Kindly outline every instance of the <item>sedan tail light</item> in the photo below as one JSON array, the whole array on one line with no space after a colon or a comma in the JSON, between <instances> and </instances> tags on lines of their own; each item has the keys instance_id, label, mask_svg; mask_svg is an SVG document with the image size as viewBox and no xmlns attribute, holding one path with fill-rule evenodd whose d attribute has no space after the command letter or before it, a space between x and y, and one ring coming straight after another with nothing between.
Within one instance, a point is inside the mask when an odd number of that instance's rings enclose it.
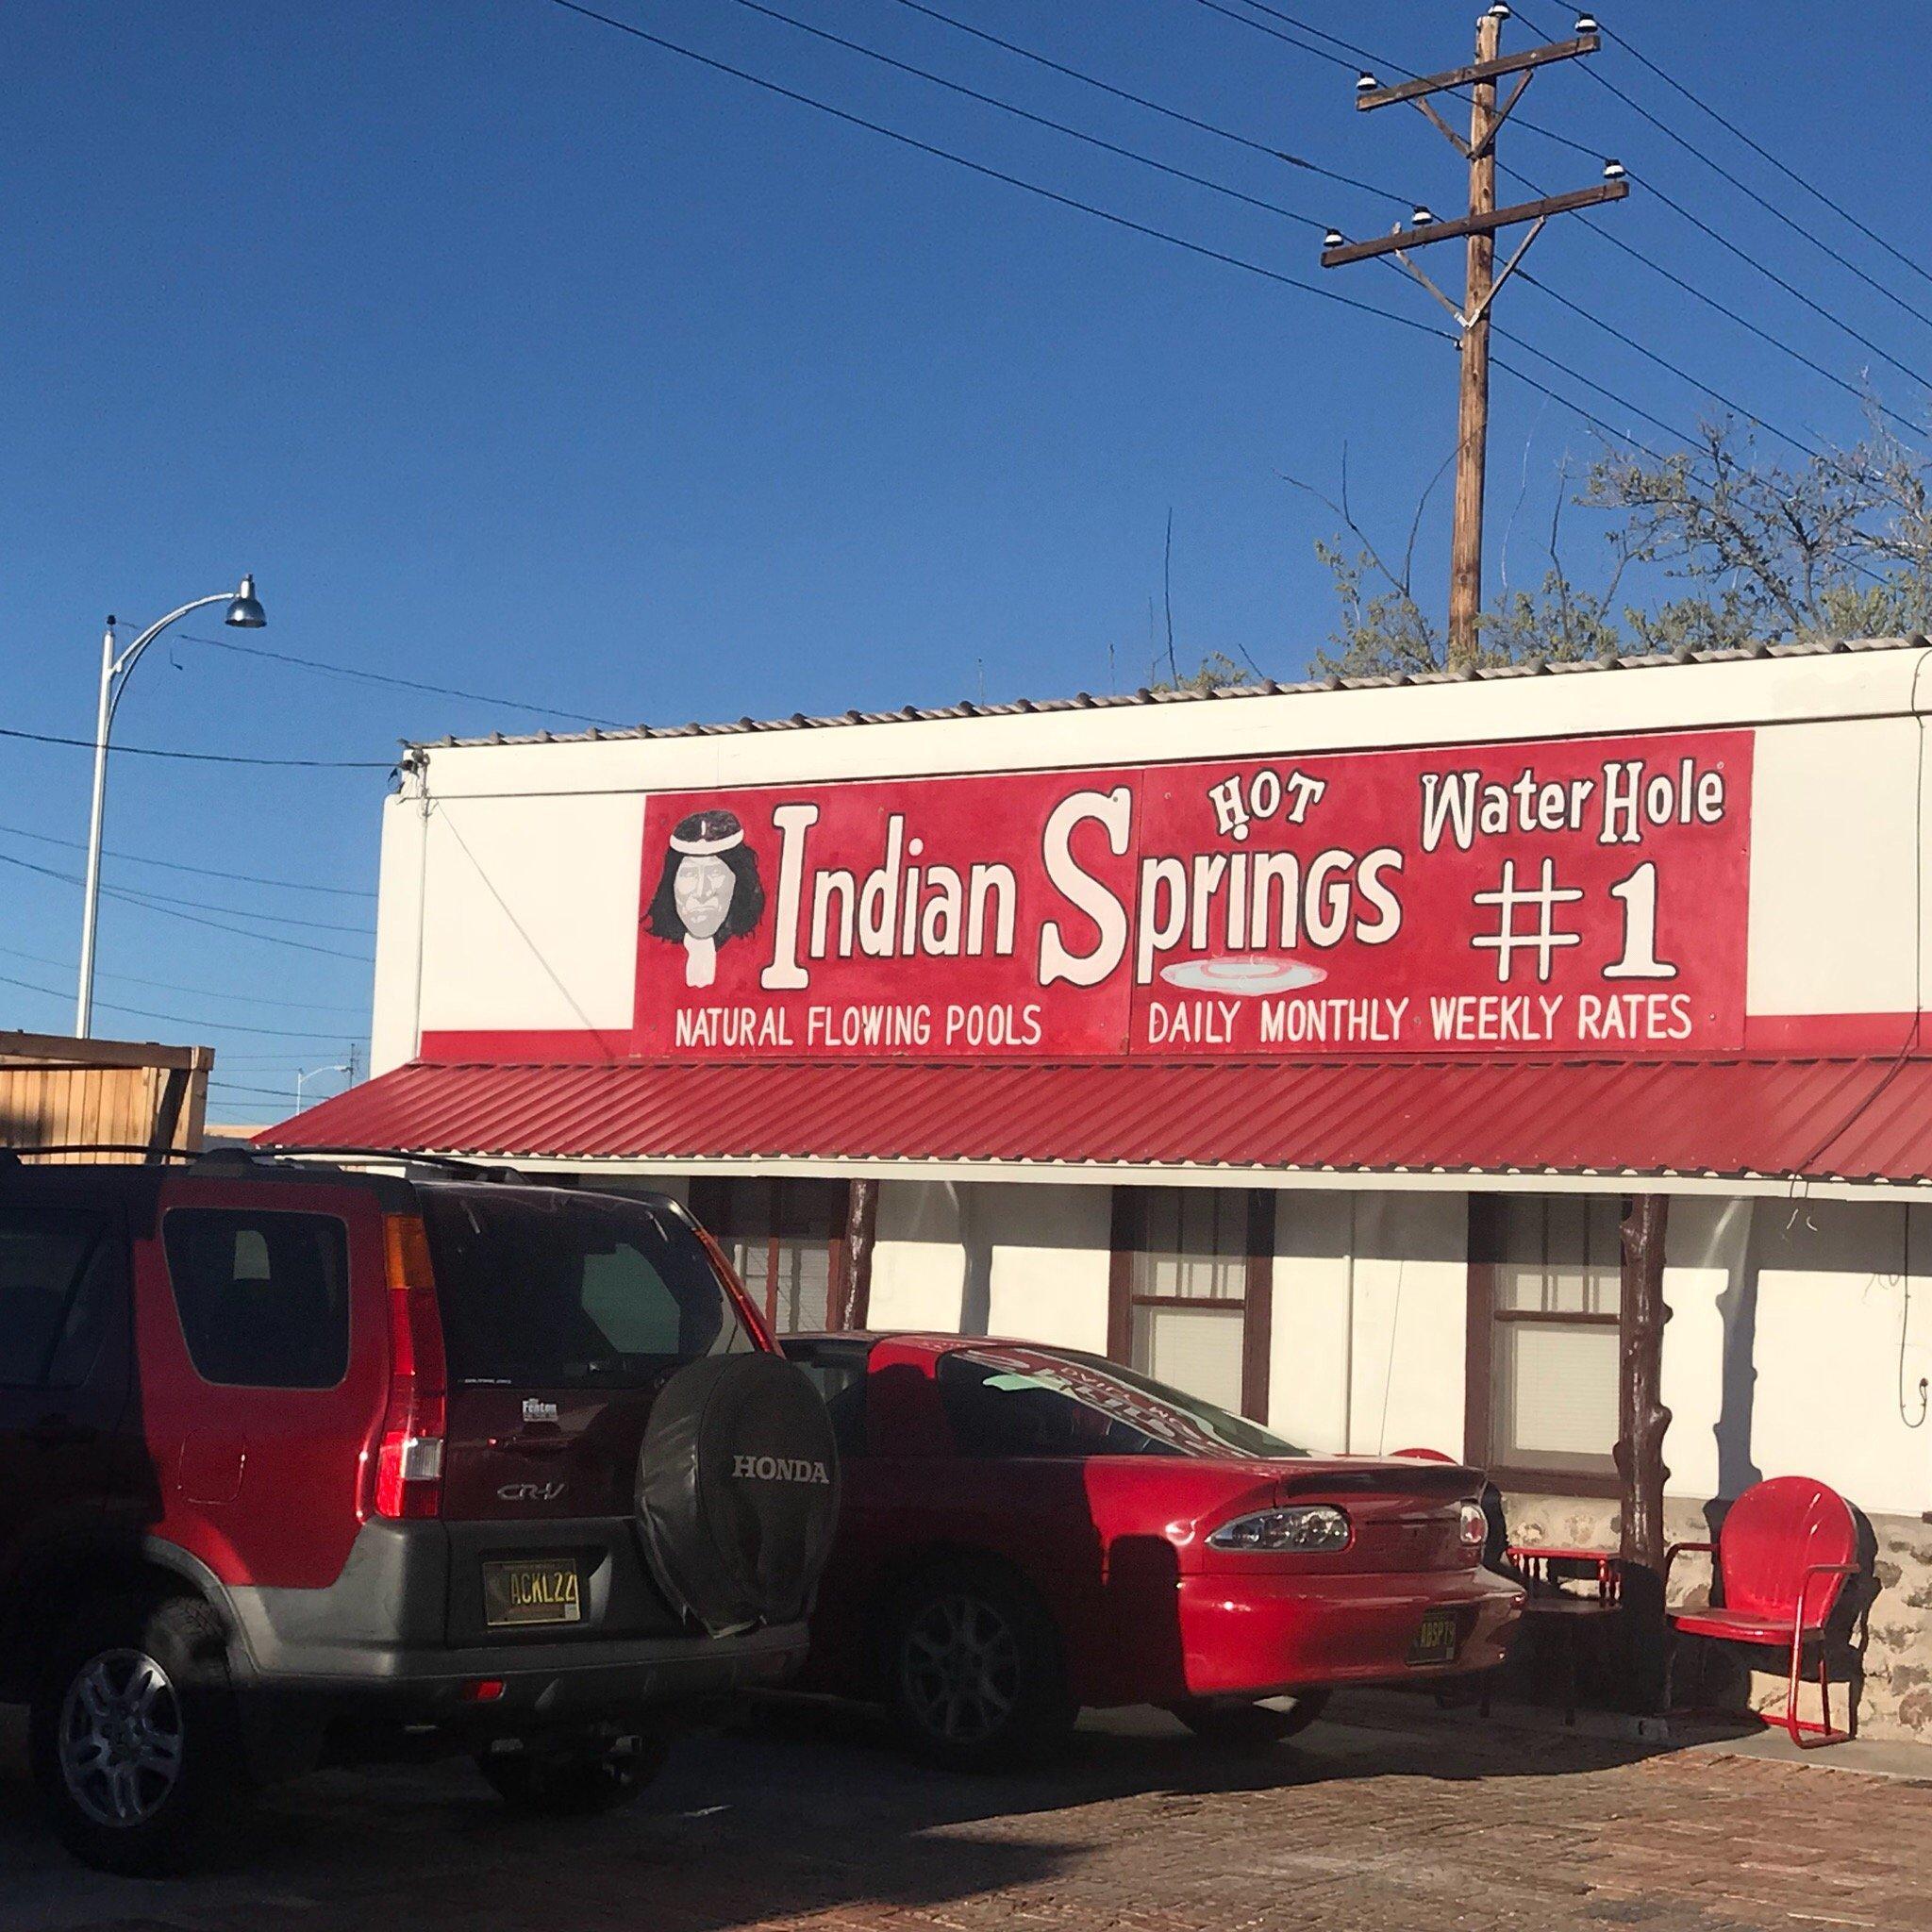
<instances>
[{"instance_id":1,"label":"sedan tail light","mask_svg":"<svg viewBox=\"0 0 1932 1932\"><path fill-rule=\"evenodd\" d=\"M1331 1552L1346 1549L1353 1536L1350 1522L1343 1510L1325 1504L1263 1510L1237 1518L1216 1528L1207 1539L1208 1546L1216 1550L1261 1553L1288 1552L1304 1553Z\"/></svg>"},{"instance_id":2,"label":"sedan tail light","mask_svg":"<svg viewBox=\"0 0 1932 1932\"><path fill-rule=\"evenodd\" d=\"M1465 1549L1480 1550L1486 1543L1488 1536L1488 1518L1480 1504L1466 1500L1460 1507L1459 1540Z\"/></svg>"}]
</instances>

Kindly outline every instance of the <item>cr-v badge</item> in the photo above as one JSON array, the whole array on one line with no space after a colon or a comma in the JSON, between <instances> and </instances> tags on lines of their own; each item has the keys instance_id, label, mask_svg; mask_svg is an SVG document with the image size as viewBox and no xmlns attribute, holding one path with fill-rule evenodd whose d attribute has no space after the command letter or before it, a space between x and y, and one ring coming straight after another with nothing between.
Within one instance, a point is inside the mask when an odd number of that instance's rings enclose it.
<instances>
[{"instance_id":1,"label":"cr-v badge","mask_svg":"<svg viewBox=\"0 0 1932 1932\"><path fill-rule=\"evenodd\" d=\"M565 1491L566 1482L560 1480L548 1483L515 1483L502 1486L497 1492L500 1499L510 1503L549 1502L560 1496Z\"/></svg>"}]
</instances>

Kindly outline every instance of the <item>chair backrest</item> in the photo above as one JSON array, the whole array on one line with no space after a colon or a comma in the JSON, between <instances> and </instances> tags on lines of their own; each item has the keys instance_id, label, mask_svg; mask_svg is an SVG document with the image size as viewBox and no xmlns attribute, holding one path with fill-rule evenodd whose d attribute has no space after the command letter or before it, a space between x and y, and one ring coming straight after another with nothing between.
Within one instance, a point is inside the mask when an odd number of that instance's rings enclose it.
<instances>
[{"instance_id":1,"label":"chair backrest","mask_svg":"<svg viewBox=\"0 0 1932 1932\"><path fill-rule=\"evenodd\" d=\"M1807 1477L1779 1476L1759 1482L1736 1500L1725 1517L1719 1537L1718 1567L1726 1607L1747 1613L1789 1618L1795 1612L1805 1572L1812 1564L1853 1564L1858 1560L1857 1525L1848 1503L1827 1486ZM1807 1623L1827 1620L1846 1579L1817 1578L1804 1602Z\"/></svg>"}]
</instances>

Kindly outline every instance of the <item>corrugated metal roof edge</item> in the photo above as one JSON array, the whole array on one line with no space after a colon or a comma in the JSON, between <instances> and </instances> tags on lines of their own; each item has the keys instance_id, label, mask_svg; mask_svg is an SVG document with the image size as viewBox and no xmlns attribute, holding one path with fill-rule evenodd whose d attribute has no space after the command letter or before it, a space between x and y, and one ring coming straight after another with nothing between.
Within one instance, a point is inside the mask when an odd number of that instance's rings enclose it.
<instances>
[{"instance_id":1,"label":"corrugated metal roof edge","mask_svg":"<svg viewBox=\"0 0 1932 1932\"><path fill-rule=\"evenodd\" d=\"M1932 1178L1823 1169L1812 1171L1740 1168L1563 1166L1507 1163L1479 1167L1405 1163L1270 1163L1172 1160L1128 1161L1011 1156L832 1154L724 1155L579 1152L425 1141L398 1146L391 1152L481 1161L522 1161L561 1165L646 1166L683 1170L800 1167L848 1170L978 1170L993 1174L1020 1172L1076 1176L1212 1174L1266 1175L1310 1180L1345 1176L1442 1183L1507 1180L1621 1181L1644 1179L1711 1183L1748 1183L1757 1190L1848 1185L1881 1192L1932 1189ZM269 1128L251 1142L265 1154L302 1155L308 1151L301 1141L277 1141Z\"/></svg>"},{"instance_id":2,"label":"corrugated metal roof edge","mask_svg":"<svg viewBox=\"0 0 1932 1932\"><path fill-rule=\"evenodd\" d=\"M1903 637L1755 645L1747 648L1649 654L1559 660L1543 656L1516 664L1367 677L1336 676L1288 684L1266 678L1252 684L1171 691L1141 688L1135 692L1097 696L1082 691L1072 697L986 705L964 701L953 707L924 708L910 705L896 710L813 716L799 711L789 718L667 725L590 728L582 732L508 735L404 741L406 753L458 748L641 740L665 740L860 725L1009 716L1124 707L1502 680L1531 676L1816 657L1929 647L1932 640L1917 633Z\"/></svg>"}]
</instances>

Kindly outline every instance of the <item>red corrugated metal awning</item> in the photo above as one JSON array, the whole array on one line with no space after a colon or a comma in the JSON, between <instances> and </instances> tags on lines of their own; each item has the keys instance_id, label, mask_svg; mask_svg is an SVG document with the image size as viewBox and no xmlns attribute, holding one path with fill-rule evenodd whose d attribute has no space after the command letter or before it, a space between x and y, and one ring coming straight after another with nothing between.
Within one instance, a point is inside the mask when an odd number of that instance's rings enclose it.
<instances>
[{"instance_id":1,"label":"red corrugated metal awning","mask_svg":"<svg viewBox=\"0 0 1932 1932\"><path fill-rule=\"evenodd\" d=\"M1046 1062L411 1063L310 1108L260 1137L274 1145L395 1148L510 1156L681 1161L963 1162L1297 1171L1751 1176L1911 1182L1932 1175L1932 1058L1873 1058L1800 1060L1388 1059Z\"/></svg>"}]
</instances>

